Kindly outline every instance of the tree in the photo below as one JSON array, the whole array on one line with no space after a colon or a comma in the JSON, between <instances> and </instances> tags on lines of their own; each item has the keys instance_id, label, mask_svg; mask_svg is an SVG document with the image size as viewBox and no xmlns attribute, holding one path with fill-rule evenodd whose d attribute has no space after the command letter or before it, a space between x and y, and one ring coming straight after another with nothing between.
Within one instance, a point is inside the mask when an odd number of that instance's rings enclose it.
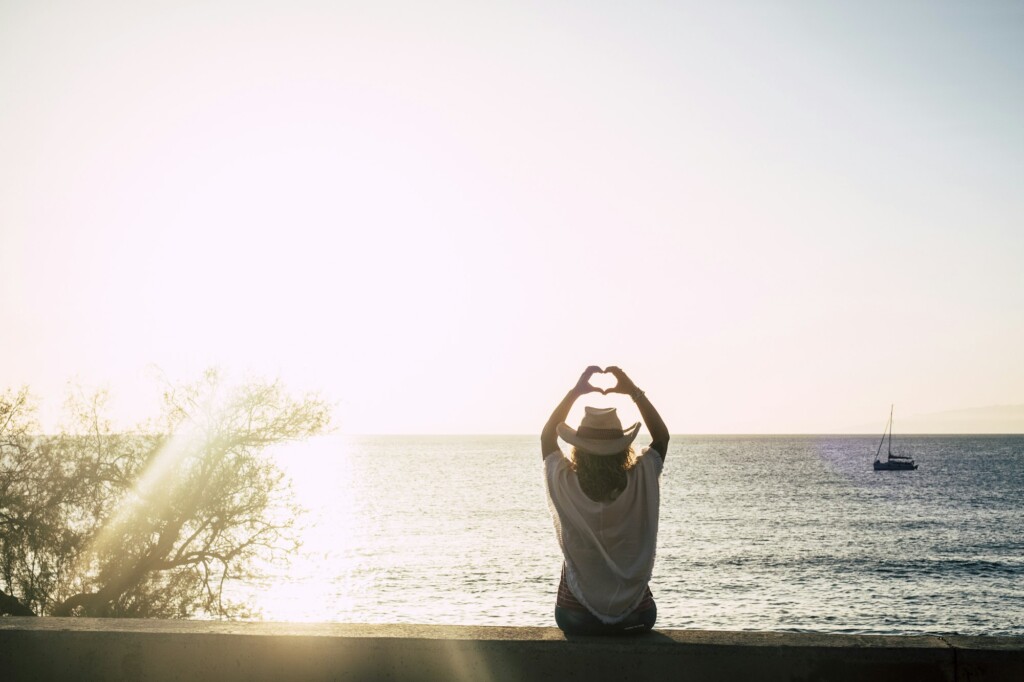
<instances>
[{"instance_id":1,"label":"tree","mask_svg":"<svg viewBox=\"0 0 1024 682\"><path fill-rule=\"evenodd\" d=\"M139 617L237 616L245 614L245 606L224 600L225 582L252 576L258 559L271 559L298 546L292 527L295 509L282 473L263 453L273 445L322 433L329 423L329 407L315 396L291 397L278 382L255 381L228 388L216 371L208 371L199 381L166 389L160 420L127 432L114 432L105 416L106 393L75 394L67 404L71 425L54 436L39 436L32 401L26 389L0 394L0 614L77 615Z\"/></svg>"},{"instance_id":2,"label":"tree","mask_svg":"<svg viewBox=\"0 0 1024 682\"><path fill-rule=\"evenodd\" d=\"M7 591L15 590L31 600L38 591L34 582L39 571L22 571L17 569L24 565L31 566L32 562L27 557L38 534L35 530L42 522L38 513L34 513L32 496L27 494L27 489L34 488L40 472L32 455L32 435L38 427L34 419L34 406L25 387L15 393L9 390L0 396L0 561L3 583ZM0 591L0 612L15 615L34 615L33 611L24 603L4 591ZM41 499L47 495L41 489L36 496Z\"/></svg>"}]
</instances>

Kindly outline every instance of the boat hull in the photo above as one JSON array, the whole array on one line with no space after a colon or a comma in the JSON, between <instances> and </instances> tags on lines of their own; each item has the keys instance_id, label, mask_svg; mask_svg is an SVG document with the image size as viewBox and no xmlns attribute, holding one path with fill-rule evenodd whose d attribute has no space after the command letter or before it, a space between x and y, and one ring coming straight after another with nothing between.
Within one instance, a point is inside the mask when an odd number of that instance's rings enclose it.
<instances>
[{"instance_id":1,"label":"boat hull","mask_svg":"<svg viewBox=\"0 0 1024 682\"><path fill-rule=\"evenodd\" d=\"M889 470L915 470L918 468L915 462L899 462L891 460L884 462L876 460L874 463L874 471Z\"/></svg>"}]
</instances>

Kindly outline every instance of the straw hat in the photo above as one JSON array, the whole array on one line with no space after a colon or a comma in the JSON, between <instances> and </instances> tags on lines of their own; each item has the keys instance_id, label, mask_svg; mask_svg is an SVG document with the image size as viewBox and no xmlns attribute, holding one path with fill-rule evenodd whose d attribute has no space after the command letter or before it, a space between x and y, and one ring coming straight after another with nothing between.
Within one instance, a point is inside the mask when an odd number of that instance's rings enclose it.
<instances>
[{"instance_id":1,"label":"straw hat","mask_svg":"<svg viewBox=\"0 0 1024 682\"><path fill-rule=\"evenodd\" d=\"M557 425L557 433L565 441L591 454L598 455L616 455L627 449L638 434L640 423L638 422L624 430L614 407L608 408L587 407L579 428L575 430L564 423Z\"/></svg>"}]
</instances>

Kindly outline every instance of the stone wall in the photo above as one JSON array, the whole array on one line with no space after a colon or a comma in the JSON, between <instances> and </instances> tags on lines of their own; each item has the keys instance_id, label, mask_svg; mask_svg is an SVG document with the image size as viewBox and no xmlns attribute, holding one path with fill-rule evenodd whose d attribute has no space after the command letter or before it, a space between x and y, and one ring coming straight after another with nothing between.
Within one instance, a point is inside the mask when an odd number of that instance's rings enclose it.
<instances>
[{"instance_id":1,"label":"stone wall","mask_svg":"<svg viewBox=\"0 0 1024 682\"><path fill-rule=\"evenodd\" d=\"M566 638L558 629L395 625L297 624L35 618L0 618L0 680L14 682L34 680L282 680L433 681L578 680L589 682L608 680L687 680L691 681L780 680L938 680L951 682L989 680L1024 681L1024 638L912 637L666 630L625 638Z\"/></svg>"}]
</instances>

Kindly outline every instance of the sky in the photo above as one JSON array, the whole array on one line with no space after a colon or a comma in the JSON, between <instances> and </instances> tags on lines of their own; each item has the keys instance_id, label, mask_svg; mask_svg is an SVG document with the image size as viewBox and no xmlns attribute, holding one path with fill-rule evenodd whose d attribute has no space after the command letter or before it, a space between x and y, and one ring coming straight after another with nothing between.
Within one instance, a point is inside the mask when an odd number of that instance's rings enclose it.
<instances>
[{"instance_id":1,"label":"sky","mask_svg":"<svg viewBox=\"0 0 1024 682\"><path fill-rule=\"evenodd\" d=\"M645 390L673 433L823 433L884 426L893 402L898 416L1024 404L1024 191L1024 4L1015 2L720 2L182 2L0 2L0 389L28 385L39 398L44 420L55 421L69 382L110 388L117 418L129 422L153 410L160 380L185 380L214 365L235 376L277 376L297 391L318 390L334 404L337 429L351 433L534 433L587 365L619 365ZM629 402L593 395L592 404L615 404L634 419Z\"/></svg>"}]
</instances>

